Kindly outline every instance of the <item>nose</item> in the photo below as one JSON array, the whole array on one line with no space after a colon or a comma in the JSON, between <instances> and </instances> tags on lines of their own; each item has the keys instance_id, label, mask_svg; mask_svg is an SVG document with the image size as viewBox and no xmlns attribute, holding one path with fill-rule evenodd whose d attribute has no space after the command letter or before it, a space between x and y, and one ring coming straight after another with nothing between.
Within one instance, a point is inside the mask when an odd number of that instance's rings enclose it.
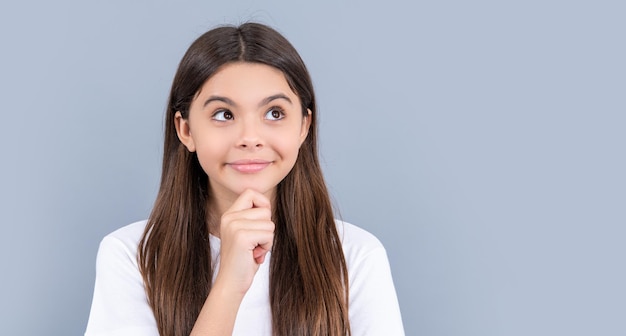
<instances>
[{"instance_id":1,"label":"nose","mask_svg":"<svg viewBox=\"0 0 626 336\"><path fill-rule=\"evenodd\" d=\"M241 131L237 146L242 149L249 149L247 150L256 149L260 149L264 147L264 142L262 139L260 127L261 125L252 120L246 120L240 124L241 126Z\"/></svg>"}]
</instances>

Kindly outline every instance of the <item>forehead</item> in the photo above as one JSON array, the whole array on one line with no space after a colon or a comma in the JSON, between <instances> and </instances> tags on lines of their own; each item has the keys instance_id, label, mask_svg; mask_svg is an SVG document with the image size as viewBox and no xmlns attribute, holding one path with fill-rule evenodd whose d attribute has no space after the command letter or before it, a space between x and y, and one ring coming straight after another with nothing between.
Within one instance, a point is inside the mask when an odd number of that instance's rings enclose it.
<instances>
[{"instance_id":1,"label":"forehead","mask_svg":"<svg viewBox=\"0 0 626 336\"><path fill-rule=\"evenodd\" d=\"M283 73L279 70L275 68L264 64L244 62L234 63L226 64L204 83L196 96L196 100L202 100L203 97L218 96L224 96L236 102L245 103L249 102L255 104L267 97L281 93L291 98L294 101L299 99L290 87Z\"/></svg>"}]
</instances>

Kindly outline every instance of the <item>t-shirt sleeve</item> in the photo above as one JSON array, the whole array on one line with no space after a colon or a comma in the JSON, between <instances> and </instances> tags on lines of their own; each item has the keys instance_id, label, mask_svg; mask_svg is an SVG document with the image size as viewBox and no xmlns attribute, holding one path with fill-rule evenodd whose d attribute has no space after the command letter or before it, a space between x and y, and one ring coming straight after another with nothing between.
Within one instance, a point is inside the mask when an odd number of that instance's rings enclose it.
<instances>
[{"instance_id":1,"label":"t-shirt sleeve","mask_svg":"<svg viewBox=\"0 0 626 336\"><path fill-rule=\"evenodd\" d=\"M96 266L96 277L92 305L85 336L98 336L102 335L113 336L151 336L158 335L158 331L152 311L148 303L141 275L137 266L136 255L136 247L125 243L121 240L114 236L107 236L102 241L98 250Z\"/></svg>"},{"instance_id":2,"label":"t-shirt sleeve","mask_svg":"<svg viewBox=\"0 0 626 336\"><path fill-rule=\"evenodd\" d=\"M352 335L361 335L376 336L380 335L393 336L403 336L404 332L401 315L389 264L385 249L381 244L367 253L358 260L350 275L350 303L349 310Z\"/></svg>"}]
</instances>

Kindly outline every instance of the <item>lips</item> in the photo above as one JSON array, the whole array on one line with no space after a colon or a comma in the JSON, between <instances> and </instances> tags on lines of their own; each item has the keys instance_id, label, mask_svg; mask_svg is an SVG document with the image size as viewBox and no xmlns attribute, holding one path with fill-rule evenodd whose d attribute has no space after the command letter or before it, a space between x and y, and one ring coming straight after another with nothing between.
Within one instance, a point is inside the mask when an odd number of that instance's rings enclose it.
<instances>
[{"instance_id":1,"label":"lips","mask_svg":"<svg viewBox=\"0 0 626 336\"><path fill-rule=\"evenodd\" d=\"M272 164L272 161L260 160L238 160L233 162L227 163L227 167L228 166L237 171L241 173L256 173L261 171L271 164Z\"/></svg>"}]
</instances>

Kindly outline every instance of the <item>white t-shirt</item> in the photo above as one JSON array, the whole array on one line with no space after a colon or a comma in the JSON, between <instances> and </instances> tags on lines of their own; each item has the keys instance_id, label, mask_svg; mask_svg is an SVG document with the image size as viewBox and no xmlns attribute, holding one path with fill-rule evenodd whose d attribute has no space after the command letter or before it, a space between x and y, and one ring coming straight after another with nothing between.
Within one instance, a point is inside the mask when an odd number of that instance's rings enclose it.
<instances>
[{"instance_id":1,"label":"white t-shirt","mask_svg":"<svg viewBox=\"0 0 626 336\"><path fill-rule=\"evenodd\" d=\"M100 245L97 257L95 287L91 310L85 336L151 336L158 335L155 319L146 297L143 280L137 264L137 248L147 221L140 221L121 228L105 237ZM338 221L337 226L348 268L350 292L349 315L352 335L390 336L404 335L402 320L385 249L378 239L368 232L351 224ZM236 317L233 335L271 335L271 313L269 301L269 263L272 253L268 253L264 262L257 271L252 284L242 301ZM220 239L214 236L209 236L214 265L219 266Z\"/></svg>"}]
</instances>

